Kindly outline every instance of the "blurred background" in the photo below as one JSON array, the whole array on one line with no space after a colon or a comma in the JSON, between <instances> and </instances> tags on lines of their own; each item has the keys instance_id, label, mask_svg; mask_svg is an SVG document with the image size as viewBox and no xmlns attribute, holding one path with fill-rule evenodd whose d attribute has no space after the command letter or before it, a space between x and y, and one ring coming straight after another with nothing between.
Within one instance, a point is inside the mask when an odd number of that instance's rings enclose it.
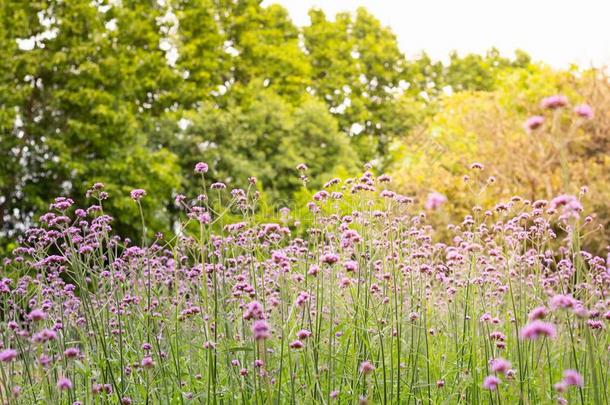
<instances>
[{"instance_id":1,"label":"blurred background","mask_svg":"<svg viewBox=\"0 0 610 405\"><path fill-rule=\"evenodd\" d=\"M194 198L201 185L192 168L197 161L210 164L209 181L223 181L231 187L246 187L248 176L256 176L267 215L283 206L298 206L332 176L357 176L368 161L376 172L392 175L394 190L415 197L420 210L428 193L439 192L448 198L433 222L456 222L476 204L488 208L517 194L529 199L548 199L563 193L578 194L582 186L589 186L584 206L602 225L588 236L594 251L607 246L610 219L610 88L606 66L610 61L610 27L605 20L610 11L607 1L520 1L506 2L311 1L201 0L11 0L0 3L0 253L11 249L20 233L44 212L53 198L62 194L86 205L85 191L95 182L103 182L111 197L105 204L119 233L137 238L140 219L128 192L136 187L148 190L143 203L150 232L171 232L179 214L173 198L180 193ZM593 107L594 119L584 121L568 113L551 117L553 124L530 133L523 128L529 116L543 114L539 100L551 94L566 94L572 107L583 102ZM557 144L568 151L569 189L565 189ZM310 167L308 190L303 190L295 166L303 161ZM485 171L465 182L471 162L483 163Z\"/></svg>"}]
</instances>

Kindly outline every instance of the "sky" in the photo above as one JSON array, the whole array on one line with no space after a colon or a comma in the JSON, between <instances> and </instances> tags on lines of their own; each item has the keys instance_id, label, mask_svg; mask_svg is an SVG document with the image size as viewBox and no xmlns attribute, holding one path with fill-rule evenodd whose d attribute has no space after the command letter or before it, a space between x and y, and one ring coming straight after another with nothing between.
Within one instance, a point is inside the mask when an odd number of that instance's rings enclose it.
<instances>
[{"instance_id":1,"label":"sky","mask_svg":"<svg viewBox=\"0 0 610 405\"><path fill-rule=\"evenodd\" d=\"M610 67L610 0L401 0L264 0L263 5L278 3L287 8L295 24L301 26L309 24L308 10L313 7L320 8L330 17L341 11L353 11L363 5L384 24L392 28L398 39L402 51L409 57L413 57L425 50L433 59L444 60L453 49L462 54L472 52L483 53L494 45L502 54L512 56L515 49L523 49L535 59L559 68L567 67L573 62L583 67L596 66Z\"/></svg>"}]
</instances>

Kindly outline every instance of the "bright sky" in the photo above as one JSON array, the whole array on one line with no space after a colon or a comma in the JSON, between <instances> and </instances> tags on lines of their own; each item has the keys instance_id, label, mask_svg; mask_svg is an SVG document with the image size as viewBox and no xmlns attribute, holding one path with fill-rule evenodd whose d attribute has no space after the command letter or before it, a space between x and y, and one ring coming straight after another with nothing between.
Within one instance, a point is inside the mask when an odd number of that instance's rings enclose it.
<instances>
[{"instance_id":1,"label":"bright sky","mask_svg":"<svg viewBox=\"0 0 610 405\"><path fill-rule=\"evenodd\" d=\"M610 0L304 0L264 0L263 5L279 3L288 9L294 22L300 26L309 24L308 10L313 7L322 8L330 18L340 11L353 11L360 6L364 6L384 24L391 27L397 36L402 50L408 56L415 56L424 49L432 58L444 60L451 50L456 50L461 54L471 52L482 53L493 46L497 47L502 54L511 55L515 49L523 49L534 58L556 67L567 67L571 62L584 66L610 66Z\"/></svg>"}]
</instances>

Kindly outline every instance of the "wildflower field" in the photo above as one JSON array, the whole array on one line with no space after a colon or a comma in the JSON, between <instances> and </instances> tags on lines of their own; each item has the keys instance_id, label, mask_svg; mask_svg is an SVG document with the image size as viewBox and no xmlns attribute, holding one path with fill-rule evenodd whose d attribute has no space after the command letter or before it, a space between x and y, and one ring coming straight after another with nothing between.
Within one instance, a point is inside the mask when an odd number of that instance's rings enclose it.
<instances>
[{"instance_id":1,"label":"wildflower field","mask_svg":"<svg viewBox=\"0 0 610 405\"><path fill-rule=\"evenodd\" d=\"M582 214L586 187L577 195L561 195L549 201L532 201L516 196L486 208L475 206L462 222L447 226L450 237L446 243L435 241L435 228L427 222L443 205L452 203L439 193L430 194L422 211L411 197L393 192L390 175L375 175L367 165L361 177L329 180L303 210L283 208L274 222L261 222L255 214L260 196L253 177L247 189L226 190L226 184L206 182L210 167L201 161L192 174L201 181L201 194L194 196L177 195L175 202L183 212L179 227L171 239L159 234L149 241L141 203L150 197L144 189L131 190L131 198L141 213L142 244L136 245L112 230L113 219L103 208L109 195L98 182L86 193L91 205L77 208L70 198L58 197L40 219L40 226L27 229L19 247L5 261L1 284L0 399L5 404L183 404L187 403L296 404L326 403L443 404L534 404L555 403L600 404L609 402L610 336L607 331L610 320L610 273L608 259L581 250L582 237L596 228L593 218ZM472 163L468 179L482 190L495 182L480 163ZM543 100L543 108L554 111L567 105L565 98L557 96ZM541 115L527 120L528 131L538 130L545 120ZM307 165L299 164L294 172L307 188ZM591 119L591 108L579 105L573 113Z\"/></svg>"},{"instance_id":2,"label":"wildflower field","mask_svg":"<svg viewBox=\"0 0 610 405\"><path fill-rule=\"evenodd\" d=\"M364 8L327 13L359 2L267 0L0 0L0 405L354 405L535 405L544 404L610 405L610 79L607 67L551 66L518 49L509 57L493 47L483 54L450 52L444 59L424 53L407 56L394 31ZM441 0L430 14L416 12L423 2L368 1L372 8L386 7L402 27L428 19L430 28L405 41L414 46L437 35L439 44L479 49L459 42L457 33L489 41L500 29L511 30L502 49L544 38L543 48L566 55L575 47L591 54L609 33L588 37L578 24L596 29L594 16L603 15L603 2L566 7L569 22L556 18L562 2L529 8L507 0L503 6ZM305 23L292 21L294 11L315 3ZM533 27L545 35L529 35Z\"/></svg>"}]
</instances>

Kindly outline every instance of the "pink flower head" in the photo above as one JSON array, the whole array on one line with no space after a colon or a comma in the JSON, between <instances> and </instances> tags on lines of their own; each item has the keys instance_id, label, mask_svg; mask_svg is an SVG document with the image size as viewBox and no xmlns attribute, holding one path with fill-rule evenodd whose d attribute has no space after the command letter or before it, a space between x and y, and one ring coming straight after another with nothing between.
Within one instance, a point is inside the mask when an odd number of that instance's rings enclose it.
<instances>
[{"instance_id":1,"label":"pink flower head","mask_svg":"<svg viewBox=\"0 0 610 405\"><path fill-rule=\"evenodd\" d=\"M142 189L135 189L130 192L130 194L131 198L135 201L139 201L142 197L146 195L146 191Z\"/></svg>"},{"instance_id":2,"label":"pink flower head","mask_svg":"<svg viewBox=\"0 0 610 405\"><path fill-rule=\"evenodd\" d=\"M486 376L483 382L483 388L491 391L495 391L500 383L500 379L495 376Z\"/></svg>"},{"instance_id":3,"label":"pink flower head","mask_svg":"<svg viewBox=\"0 0 610 405\"><path fill-rule=\"evenodd\" d=\"M33 321L40 321L46 319L47 315L45 312L39 309L34 309L29 313L28 318Z\"/></svg>"},{"instance_id":4,"label":"pink flower head","mask_svg":"<svg viewBox=\"0 0 610 405\"><path fill-rule=\"evenodd\" d=\"M295 340L289 344L289 347L293 349L300 349L304 347L304 346L303 342L299 340Z\"/></svg>"},{"instance_id":5,"label":"pink flower head","mask_svg":"<svg viewBox=\"0 0 610 405\"><path fill-rule=\"evenodd\" d=\"M150 368L154 367L154 363L153 359L149 356L145 357L144 357L141 362L142 367L146 368Z\"/></svg>"},{"instance_id":6,"label":"pink flower head","mask_svg":"<svg viewBox=\"0 0 610 405\"><path fill-rule=\"evenodd\" d=\"M4 350L0 352L0 361L3 362L10 362L16 359L17 355L17 351L9 348Z\"/></svg>"},{"instance_id":7,"label":"pink flower head","mask_svg":"<svg viewBox=\"0 0 610 405\"><path fill-rule=\"evenodd\" d=\"M253 335L256 341L257 340L263 340L271 337L270 329L268 324L266 321L262 320L258 320L253 323L252 328Z\"/></svg>"},{"instance_id":8,"label":"pink flower head","mask_svg":"<svg viewBox=\"0 0 610 405\"><path fill-rule=\"evenodd\" d=\"M366 375L371 373L375 370L375 366L369 361L363 361L360 366L360 371L361 373Z\"/></svg>"},{"instance_id":9,"label":"pink flower head","mask_svg":"<svg viewBox=\"0 0 610 405\"><path fill-rule=\"evenodd\" d=\"M349 260L344 263L345 270L349 272L353 272L357 270L358 268L358 264L357 262L352 260Z\"/></svg>"},{"instance_id":10,"label":"pink flower head","mask_svg":"<svg viewBox=\"0 0 610 405\"><path fill-rule=\"evenodd\" d=\"M425 203L425 209L428 210L435 210L437 209L447 201L447 198L443 195L437 192L433 192L429 194Z\"/></svg>"},{"instance_id":11,"label":"pink flower head","mask_svg":"<svg viewBox=\"0 0 610 405\"><path fill-rule=\"evenodd\" d=\"M76 357L80 354L80 350L77 348L73 347L71 348L67 348L64 352L64 356L67 358L74 358Z\"/></svg>"},{"instance_id":12,"label":"pink flower head","mask_svg":"<svg viewBox=\"0 0 610 405\"><path fill-rule=\"evenodd\" d=\"M574 109L575 114L583 118L589 119L593 118L593 111L591 107L589 105L585 104L580 104L582 105L577 105Z\"/></svg>"},{"instance_id":13,"label":"pink flower head","mask_svg":"<svg viewBox=\"0 0 610 405\"><path fill-rule=\"evenodd\" d=\"M579 373L575 370L568 369L564 371L563 376L563 382L568 386L583 387L584 385L584 380L581 374Z\"/></svg>"},{"instance_id":14,"label":"pink flower head","mask_svg":"<svg viewBox=\"0 0 610 405\"><path fill-rule=\"evenodd\" d=\"M304 340L310 337L312 334L309 330L303 329L301 330L299 330L296 334L297 338L301 340Z\"/></svg>"},{"instance_id":15,"label":"pink flower head","mask_svg":"<svg viewBox=\"0 0 610 405\"><path fill-rule=\"evenodd\" d=\"M301 164L297 165L296 169L299 171L306 171L308 170L308 166L304 163L299 163Z\"/></svg>"},{"instance_id":16,"label":"pink flower head","mask_svg":"<svg viewBox=\"0 0 610 405\"><path fill-rule=\"evenodd\" d=\"M243 318L246 320L255 319L259 320L264 319L263 305L260 302L256 301L252 301L246 306L246 310L244 313Z\"/></svg>"},{"instance_id":17,"label":"pink flower head","mask_svg":"<svg viewBox=\"0 0 610 405\"><path fill-rule=\"evenodd\" d=\"M198 173L207 173L209 168L207 164L203 162L200 162L196 163L194 170Z\"/></svg>"},{"instance_id":18,"label":"pink flower head","mask_svg":"<svg viewBox=\"0 0 610 405\"><path fill-rule=\"evenodd\" d=\"M544 117L539 115L536 115L531 117L526 120L525 125L526 130L531 131L535 130L542 126L544 122Z\"/></svg>"},{"instance_id":19,"label":"pink flower head","mask_svg":"<svg viewBox=\"0 0 610 405\"><path fill-rule=\"evenodd\" d=\"M73 386L71 380L65 377L61 377L57 382L57 388L62 391L64 391L72 389Z\"/></svg>"},{"instance_id":20,"label":"pink flower head","mask_svg":"<svg viewBox=\"0 0 610 405\"><path fill-rule=\"evenodd\" d=\"M498 359L493 359L491 362L491 368L490 366L492 372L497 373L506 374L511 367L511 363L510 362L506 360L501 358L496 358Z\"/></svg>"},{"instance_id":21,"label":"pink flower head","mask_svg":"<svg viewBox=\"0 0 610 405\"><path fill-rule=\"evenodd\" d=\"M339 259L339 256L335 254L331 253L326 253L324 254L323 254L320 260L324 263L328 264L332 264L336 263Z\"/></svg>"},{"instance_id":22,"label":"pink flower head","mask_svg":"<svg viewBox=\"0 0 610 405\"><path fill-rule=\"evenodd\" d=\"M556 210L561 209L563 217L578 217L579 213L583 211L583 207L579 200L575 196L563 194L555 198L551 201L550 208Z\"/></svg>"},{"instance_id":23,"label":"pink flower head","mask_svg":"<svg viewBox=\"0 0 610 405\"><path fill-rule=\"evenodd\" d=\"M556 330L554 324L544 322L539 320L534 320L522 328L520 334L521 339L526 340L537 340L540 336L544 336L553 339L556 335Z\"/></svg>"},{"instance_id":24,"label":"pink flower head","mask_svg":"<svg viewBox=\"0 0 610 405\"><path fill-rule=\"evenodd\" d=\"M555 310L560 309L572 308L579 302L569 295L565 295L557 294L551 298L549 304L551 308Z\"/></svg>"},{"instance_id":25,"label":"pink flower head","mask_svg":"<svg viewBox=\"0 0 610 405\"><path fill-rule=\"evenodd\" d=\"M564 107L568 104L568 98L562 95L554 95L544 98L541 102L541 107L545 109L556 109Z\"/></svg>"},{"instance_id":26,"label":"pink flower head","mask_svg":"<svg viewBox=\"0 0 610 405\"><path fill-rule=\"evenodd\" d=\"M543 306L540 306L535 308L529 313L528 318L531 321L545 318L547 314L547 308Z\"/></svg>"}]
</instances>

